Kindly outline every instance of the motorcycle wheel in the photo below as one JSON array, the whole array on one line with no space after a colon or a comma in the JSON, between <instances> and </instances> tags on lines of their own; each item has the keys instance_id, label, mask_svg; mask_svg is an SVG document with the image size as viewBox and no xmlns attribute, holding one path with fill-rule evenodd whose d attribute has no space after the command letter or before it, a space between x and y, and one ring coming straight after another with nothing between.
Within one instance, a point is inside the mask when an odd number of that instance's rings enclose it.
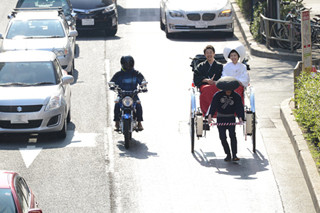
<instances>
[{"instance_id":1,"label":"motorcycle wheel","mask_svg":"<svg viewBox=\"0 0 320 213\"><path fill-rule=\"evenodd\" d=\"M130 120L124 120L124 130L123 135L124 133L125 147L127 149L129 149L129 144L131 140L131 135L132 133L130 131L130 124L131 126Z\"/></svg>"}]
</instances>

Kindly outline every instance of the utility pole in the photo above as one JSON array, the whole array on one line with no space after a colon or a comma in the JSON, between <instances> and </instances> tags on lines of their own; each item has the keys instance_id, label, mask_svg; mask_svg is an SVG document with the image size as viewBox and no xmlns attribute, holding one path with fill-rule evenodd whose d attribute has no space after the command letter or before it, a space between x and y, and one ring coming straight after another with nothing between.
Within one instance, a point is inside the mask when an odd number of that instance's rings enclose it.
<instances>
[{"instance_id":1,"label":"utility pole","mask_svg":"<svg viewBox=\"0 0 320 213\"><path fill-rule=\"evenodd\" d=\"M267 0L267 16L268 18L277 19L278 17L278 0Z\"/></svg>"}]
</instances>

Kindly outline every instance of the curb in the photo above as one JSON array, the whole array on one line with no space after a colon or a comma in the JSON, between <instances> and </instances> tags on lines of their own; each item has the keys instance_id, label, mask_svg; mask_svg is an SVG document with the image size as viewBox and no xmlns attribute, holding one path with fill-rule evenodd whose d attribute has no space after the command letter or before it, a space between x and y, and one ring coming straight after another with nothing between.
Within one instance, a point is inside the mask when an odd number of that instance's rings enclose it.
<instances>
[{"instance_id":1,"label":"curb","mask_svg":"<svg viewBox=\"0 0 320 213\"><path fill-rule=\"evenodd\" d=\"M273 49L269 49L264 45L259 44L254 40L252 35L250 31L250 28L242 14L239 7L235 1L236 0L231 0L231 2L233 9L235 13L235 19L240 29L242 35L251 54L260 57L265 57L273 59L278 59L295 61L299 61L302 59L300 54L288 52L281 52L276 50L276 48Z\"/></svg>"},{"instance_id":2,"label":"curb","mask_svg":"<svg viewBox=\"0 0 320 213\"><path fill-rule=\"evenodd\" d=\"M284 126L294 148L299 164L307 184L316 212L320 212L320 176L315 165L315 163L310 153L307 143L304 138L303 134L298 124L295 120L294 116L291 109L294 103L290 101L292 99L290 98L283 101L280 106L280 116Z\"/></svg>"}]
</instances>

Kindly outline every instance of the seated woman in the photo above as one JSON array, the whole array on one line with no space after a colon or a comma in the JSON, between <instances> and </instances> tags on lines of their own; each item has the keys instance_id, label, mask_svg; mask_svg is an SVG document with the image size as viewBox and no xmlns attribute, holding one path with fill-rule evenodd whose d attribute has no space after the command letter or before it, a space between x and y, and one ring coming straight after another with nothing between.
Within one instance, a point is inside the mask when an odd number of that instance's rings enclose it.
<instances>
[{"instance_id":1,"label":"seated woman","mask_svg":"<svg viewBox=\"0 0 320 213\"><path fill-rule=\"evenodd\" d=\"M228 62L224 65L222 73L222 77L227 76L231 76L235 78L239 81L240 85L235 91L236 92L241 96L243 102L244 100L244 87L247 87L249 84L250 78L245 64L241 63L243 60L245 56L245 48L242 44L237 42L238 43L233 43L228 46L227 45L224 49L224 56L225 58Z\"/></svg>"},{"instance_id":2,"label":"seated woman","mask_svg":"<svg viewBox=\"0 0 320 213\"><path fill-rule=\"evenodd\" d=\"M207 111L212 99L214 94L218 91L217 87L215 86L215 82L220 79L220 78L222 74L223 65L215 60L214 55L215 57L215 50L213 46L211 45L207 45L204 50L204 54L206 58L205 62L200 63L194 71L194 81L195 85L199 88L201 93L200 98L200 107L203 114L205 115Z\"/></svg>"}]
</instances>

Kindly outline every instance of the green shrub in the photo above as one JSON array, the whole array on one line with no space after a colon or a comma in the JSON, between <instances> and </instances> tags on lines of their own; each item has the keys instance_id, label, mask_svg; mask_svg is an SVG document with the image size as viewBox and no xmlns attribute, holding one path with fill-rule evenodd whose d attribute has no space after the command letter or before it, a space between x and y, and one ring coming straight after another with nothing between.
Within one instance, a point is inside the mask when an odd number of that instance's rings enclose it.
<instances>
[{"instance_id":1,"label":"green shrub","mask_svg":"<svg viewBox=\"0 0 320 213\"><path fill-rule=\"evenodd\" d=\"M267 5L267 4L266 0L265 2L257 2L254 7L253 19L250 25L250 31L253 37L256 41L261 42L263 41L263 37L260 32L260 13L265 14L265 9Z\"/></svg>"},{"instance_id":2,"label":"green shrub","mask_svg":"<svg viewBox=\"0 0 320 213\"><path fill-rule=\"evenodd\" d=\"M305 134L305 138L306 138L310 146L310 150L316 162L318 168L320 168L320 142L319 144L320 138L320 74L317 74L314 78L308 73L302 73L298 78L295 91L296 96L295 101L297 105L297 108L293 110L296 119L299 124L302 128Z\"/></svg>"},{"instance_id":3,"label":"green shrub","mask_svg":"<svg viewBox=\"0 0 320 213\"><path fill-rule=\"evenodd\" d=\"M250 20L252 16L252 0L236 0L237 3L241 11L244 15L246 19Z\"/></svg>"},{"instance_id":4,"label":"green shrub","mask_svg":"<svg viewBox=\"0 0 320 213\"><path fill-rule=\"evenodd\" d=\"M290 4L288 5L280 4L280 19L285 20L286 17L289 12L290 11L296 7L299 8L303 7L303 4L301 2L297 2L294 0L290 0Z\"/></svg>"}]
</instances>

